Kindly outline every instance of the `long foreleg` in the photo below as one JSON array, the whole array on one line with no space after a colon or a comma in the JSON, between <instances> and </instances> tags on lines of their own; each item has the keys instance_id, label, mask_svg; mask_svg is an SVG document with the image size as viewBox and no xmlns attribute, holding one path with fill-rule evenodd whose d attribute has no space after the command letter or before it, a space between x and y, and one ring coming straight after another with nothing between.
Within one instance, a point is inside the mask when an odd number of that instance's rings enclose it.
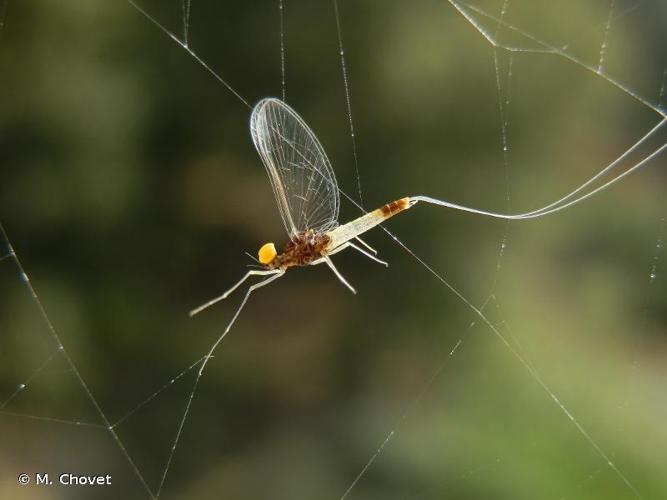
<instances>
[{"instance_id":1,"label":"long foreleg","mask_svg":"<svg viewBox=\"0 0 667 500\"><path fill-rule=\"evenodd\" d=\"M233 286L221 295L190 311L189 316L191 317L197 314L203 310L226 298L244 282L251 276L256 275L278 275L283 273L283 271L276 269L274 270L253 270L249 271Z\"/></svg>"},{"instance_id":2,"label":"long foreleg","mask_svg":"<svg viewBox=\"0 0 667 500\"><path fill-rule=\"evenodd\" d=\"M221 342L230 330L247 302L252 292L283 276L285 272L281 270L277 270L274 274L266 279L249 287L241 303L224 331L212 346L206 356L205 356L199 371L199 376L201 376L206 365Z\"/></svg>"},{"instance_id":3,"label":"long foreleg","mask_svg":"<svg viewBox=\"0 0 667 500\"><path fill-rule=\"evenodd\" d=\"M165 477L183 430L186 421L189 414L192 403L205 367L222 341L229 332L249 298L250 294L256 289L266 285L283 275L285 271L277 270L274 274L266 279L250 287L247 291L241 303L224 331L217 339L201 362L201 365L195 378L194 384L188 398L175 436L167 462L167 467L164 472L162 477L162 481L158 490L158 494L164 482ZM245 275L244 279L249 277Z\"/></svg>"}]
</instances>

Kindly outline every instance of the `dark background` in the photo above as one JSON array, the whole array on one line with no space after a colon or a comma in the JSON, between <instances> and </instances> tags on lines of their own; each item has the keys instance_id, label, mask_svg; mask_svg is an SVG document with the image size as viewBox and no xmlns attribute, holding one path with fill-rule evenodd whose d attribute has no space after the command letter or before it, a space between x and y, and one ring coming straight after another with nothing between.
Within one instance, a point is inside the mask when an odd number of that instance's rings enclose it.
<instances>
[{"instance_id":1,"label":"dark background","mask_svg":"<svg viewBox=\"0 0 667 500\"><path fill-rule=\"evenodd\" d=\"M205 354L235 312L241 293L190 321L187 311L234 284L262 243L287 241L266 175L248 134L249 109L180 47L124 1L2 1L5 24L0 33L0 219L69 355L110 421L115 423L166 383L168 387L115 428L151 488L156 490L197 370L168 382ZM349 251L336 256L336 265L359 292L352 296L326 268L298 269L253 296L202 377L160 498L340 498L392 429L397 432L348 497L363 499L627 499L635 496L506 346L460 299L378 229L364 237L391 266L387 269ZM661 119L658 109L666 55L664 2L616 2L608 33L609 1L511 1L504 20L576 58L534 52L544 47L469 9L481 28L515 51L494 49L449 2L341 2L340 7L364 204L369 209L405 195L424 194L493 211L528 211L555 201L618 157ZM665 376L667 293L664 276L665 158L660 158L592 199L549 217L512 223L421 205L389 222L386 226L476 306L539 375L645 499L667 498L664 466L667 456ZM11 258L0 261L0 498L147 498L144 490L107 430L52 420L102 423L53 339ZM286 99L310 124L330 156L342 191L358 198L333 3L285 0ZM278 2L219 2L193 0L189 46L250 103L281 92ZM111 488L18 487L19 472L113 474ZM152 1L139 4L175 35L182 38L181 1ZM618 168L625 170L667 139L664 131ZM504 2L476 2L487 14L499 16ZM342 200L341 223L360 215L356 207ZM606 38L602 75L596 75L601 45ZM655 106L648 107L613 82ZM503 118L508 151L503 155Z\"/></svg>"}]
</instances>

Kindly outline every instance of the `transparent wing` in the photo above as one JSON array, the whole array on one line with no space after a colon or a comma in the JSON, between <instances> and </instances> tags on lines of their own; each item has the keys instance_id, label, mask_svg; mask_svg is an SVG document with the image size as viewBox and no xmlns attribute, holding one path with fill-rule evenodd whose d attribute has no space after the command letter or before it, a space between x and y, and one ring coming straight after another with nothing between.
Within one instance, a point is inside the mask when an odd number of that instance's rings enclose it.
<instances>
[{"instance_id":1,"label":"transparent wing","mask_svg":"<svg viewBox=\"0 0 667 500\"><path fill-rule=\"evenodd\" d=\"M311 229L317 232L325 232L337 226L339 207L339 196L337 183L330 163L320 143L307 125L287 104L276 98L264 98L252 110L250 125L253 142L267 170L282 218L290 238Z\"/></svg>"}]
</instances>

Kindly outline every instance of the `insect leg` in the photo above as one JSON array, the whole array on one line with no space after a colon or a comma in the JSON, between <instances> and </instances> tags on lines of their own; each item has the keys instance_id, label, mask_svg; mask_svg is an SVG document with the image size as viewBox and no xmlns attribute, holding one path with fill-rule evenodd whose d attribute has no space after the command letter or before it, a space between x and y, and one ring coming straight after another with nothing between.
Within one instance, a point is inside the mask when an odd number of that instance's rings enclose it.
<instances>
[{"instance_id":1,"label":"insect leg","mask_svg":"<svg viewBox=\"0 0 667 500\"><path fill-rule=\"evenodd\" d=\"M384 265L388 268L388 263L382 260L367 252L353 243L348 241L336 248L332 251L328 253L329 256L337 253L345 249L350 247L356 250L369 258L374 261ZM319 264L320 260L313 262L313 264Z\"/></svg>"},{"instance_id":2,"label":"insect leg","mask_svg":"<svg viewBox=\"0 0 667 500\"><path fill-rule=\"evenodd\" d=\"M249 297L253 291L266 285L284 275L286 271L279 270L275 270L272 276L269 277L260 282L253 285L248 288L243 300L237 309L234 315L228 324L225 330L213 345L205 357L198 372L198 377L201 376L206 365L221 342L232 327L249 298Z\"/></svg>"},{"instance_id":3,"label":"insect leg","mask_svg":"<svg viewBox=\"0 0 667 500\"><path fill-rule=\"evenodd\" d=\"M226 298L230 294L237 288L246 280L251 276L256 275L276 275L284 272L280 270L276 269L274 270L251 270L246 273L241 280L240 280L231 288L221 295L190 311L189 316L191 317L197 314L203 310Z\"/></svg>"},{"instance_id":4,"label":"insect leg","mask_svg":"<svg viewBox=\"0 0 667 500\"><path fill-rule=\"evenodd\" d=\"M372 254L368 252L356 245L349 241L346 245L352 248L353 248L370 259L374 261L384 265L388 268L388 263L380 259L379 259Z\"/></svg>"},{"instance_id":5,"label":"insect leg","mask_svg":"<svg viewBox=\"0 0 667 500\"><path fill-rule=\"evenodd\" d=\"M356 236L355 239L359 241L365 248L375 255L377 255L377 251L374 249L364 241L358 236Z\"/></svg>"},{"instance_id":6,"label":"insect leg","mask_svg":"<svg viewBox=\"0 0 667 500\"><path fill-rule=\"evenodd\" d=\"M339 272L327 254L323 258L324 260L341 282L346 286L354 293L356 294L356 290L351 286Z\"/></svg>"}]
</instances>

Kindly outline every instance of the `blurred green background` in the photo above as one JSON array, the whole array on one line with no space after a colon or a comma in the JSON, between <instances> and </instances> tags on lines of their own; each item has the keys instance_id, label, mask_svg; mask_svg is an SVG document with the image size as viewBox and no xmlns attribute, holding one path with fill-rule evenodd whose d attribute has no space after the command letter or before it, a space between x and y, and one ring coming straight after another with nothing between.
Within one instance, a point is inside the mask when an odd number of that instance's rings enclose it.
<instances>
[{"instance_id":1,"label":"blurred green background","mask_svg":"<svg viewBox=\"0 0 667 500\"><path fill-rule=\"evenodd\" d=\"M235 283L262 242L287 240L266 175L248 135L249 110L187 53L124 1L7 1L0 36L0 219L70 356L112 424L137 409L115 429L150 487L157 490L197 370L176 376L205 354L237 308L241 294L189 321L187 311ZM351 499L624 499L636 497L508 349L460 299L378 229L365 237L391 265L387 270L350 251L336 257L337 266L359 292L352 296L325 268L297 269L253 297L203 375L160 499L250 498L285 499L340 498L392 430L397 431L347 497ZM665 2L615 2L608 31L610 1L507 1L504 20L566 52L582 64L551 54L495 49L449 2L341 2L340 7L364 204L368 209L405 195L425 194L489 210L525 211L549 204L613 161L661 119L660 114L614 84L612 79L658 109L667 56ZM422 205L390 221L386 226L479 308L540 376L645 499L667 498L667 395L667 283L664 278L667 207L664 157L597 196L558 215L512 224ZM0 497L16 499L148 498L108 431L52 420L101 422L53 340L11 257L0 261ZM333 162L341 189L356 198L356 181L332 3L284 0L287 100L314 129ZM279 3L192 1L189 46L249 102L281 93ZM19 472L113 474L112 487L84 488L17 486ZM536 43L496 23L503 1L475 2L490 18L467 8L478 27L512 48L540 49ZM181 38L181 0L140 2L141 7ZM619 168L627 168L667 140L667 133L659 133ZM341 222L358 216L358 209L343 200ZM167 388L144 406L136 406L167 383Z\"/></svg>"}]
</instances>

